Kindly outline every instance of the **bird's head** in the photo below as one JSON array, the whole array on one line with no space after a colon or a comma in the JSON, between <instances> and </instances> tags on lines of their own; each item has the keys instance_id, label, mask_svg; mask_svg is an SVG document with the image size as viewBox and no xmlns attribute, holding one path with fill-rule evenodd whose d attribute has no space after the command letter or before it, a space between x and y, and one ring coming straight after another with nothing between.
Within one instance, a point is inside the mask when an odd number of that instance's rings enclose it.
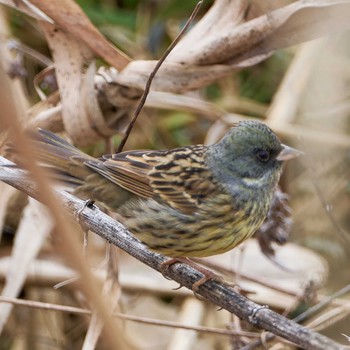
<instances>
[{"instance_id":1,"label":"bird's head","mask_svg":"<svg viewBox=\"0 0 350 350\"><path fill-rule=\"evenodd\" d=\"M221 182L230 184L230 181L243 183L246 186L256 188L263 187L267 189L273 189L277 184L280 177L283 161L291 159L301 154L302 152L282 144L274 132L269 127L262 123L255 121L243 121L228 131L222 140L208 148L207 159L208 165L213 172L215 177Z\"/></svg>"}]
</instances>

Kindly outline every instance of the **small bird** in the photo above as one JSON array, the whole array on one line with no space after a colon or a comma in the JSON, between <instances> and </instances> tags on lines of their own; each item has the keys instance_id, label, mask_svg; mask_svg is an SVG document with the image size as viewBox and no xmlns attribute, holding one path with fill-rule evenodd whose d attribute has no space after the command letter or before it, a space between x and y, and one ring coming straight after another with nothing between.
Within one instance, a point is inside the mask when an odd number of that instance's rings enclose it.
<instances>
[{"instance_id":1,"label":"small bird","mask_svg":"<svg viewBox=\"0 0 350 350\"><path fill-rule=\"evenodd\" d=\"M54 167L56 177L74 186L76 195L81 194L91 199L103 202L119 214L122 222L132 234L151 250L173 258L204 257L223 253L230 250L253 235L263 222L269 210L281 174L283 162L297 156L302 153L281 143L273 131L264 124L256 121L242 121L229 130L219 142L210 146L198 145L158 151L146 150L126 151L121 153L106 155L99 159L87 155L50 131L40 130L35 137L40 149L38 154L42 161Z\"/></svg>"}]
</instances>

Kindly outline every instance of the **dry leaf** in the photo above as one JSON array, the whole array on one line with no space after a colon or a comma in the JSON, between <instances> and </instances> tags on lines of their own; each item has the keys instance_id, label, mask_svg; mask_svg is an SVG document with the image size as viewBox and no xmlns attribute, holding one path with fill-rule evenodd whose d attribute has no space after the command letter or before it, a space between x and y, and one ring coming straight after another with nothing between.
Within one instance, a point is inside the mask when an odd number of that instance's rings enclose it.
<instances>
[{"instance_id":1,"label":"dry leaf","mask_svg":"<svg viewBox=\"0 0 350 350\"><path fill-rule=\"evenodd\" d=\"M254 237L257 238L261 249L264 254L268 256L274 256L275 252L273 245L275 243L282 245L286 243L288 239L291 230L292 222L291 214L291 209L288 205L288 198L287 194L283 193L279 187L275 192L273 200L270 209L266 218L264 222L259 229L255 232Z\"/></svg>"},{"instance_id":2,"label":"dry leaf","mask_svg":"<svg viewBox=\"0 0 350 350\"><path fill-rule=\"evenodd\" d=\"M103 117L99 109L94 88L94 76L93 55L89 48L70 35L61 31L54 26L46 23L42 25L49 43L55 62L57 79L60 91L63 116L63 122L65 129L73 140L78 144L82 145L100 139L102 135L107 136L114 134L116 130L111 130L104 126L104 122ZM88 64L89 68L85 69Z\"/></svg>"},{"instance_id":3,"label":"dry leaf","mask_svg":"<svg viewBox=\"0 0 350 350\"><path fill-rule=\"evenodd\" d=\"M52 19L53 19L57 27L66 33L72 35L76 40L84 43L94 52L99 56L105 59L108 64L122 70L131 60L123 53L117 49L105 39L103 35L98 31L78 5L77 3L72 0L60 0L59 2L52 0L32 0L30 2Z\"/></svg>"},{"instance_id":4,"label":"dry leaf","mask_svg":"<svg viewBox=\"0 0 350 350\"><path fill-rule=\"evenodd\" d=\"M291 46L326 35L342 32L350 28L350 24L348 20L350 13L350 5L348 1L340 0L326 1L328 0L298 1L264 14L247 21L239 21L239 14L244 11L244 6L238 2L226 0L217 0L204 17L177 46L168 58L173 62L178 62L191 65L202 65L226 63L241 67L249 65L258 58L263 58L271 54L274 50ZM229 21L230 17L237 19ZM273 4L274 0L267 3Z\"/></svg>"},{"instance_id":5,"label":"dry leaf","mask_svg":"<svg viewBox=\"0 0 350 350\"><path fill-rule=\"evenodd\" d=\"M50 130L53 132L60 132L64 131L64 128L62 114L62 106L60 102L60 96L58 91L56 91L50 95L50 96L34 105L26 112L30 120L29 123L30 127L36 128L40 127L41 128Z\"/></svg>"},{"instance_id":6,"label":"dry leaf","mask_svg":"<svg viewBox=\"0 0 350 350\"><path fill-rule=\"evenodd\" d=\"M38 253L45 239L49 233L52 227L52 222L44 207L38 202L30 198L29 203L25 210L19 227L16 236L12 252L12 259L10 267L7 272L5 285L2 291L1 295L7 297L17 297L22 288L26 278L30 262L34 260ZM6 323L12 309L13 305L9 304L0 304L0 334Z\"/></svg>"},{"instance_id":7,"label":"dry leaf","mask_svg":"<svg viewBox=\"0 0 350 350\"><path fill-rule=\"evenodd\" d=\"M342 0L327 1L323 0L307 1L296 1L284 7L285 1L250 2L244 1L217 0L207 13L179 43L164 63L153 81L152 90L181 93L205 86L241 68L255 64L271 55L276 49L289 46L324 35L343 31L350 27L348 16L350 12L350 2ZM95 77L94 83L89 75L85 75L85 67L93 61L93 55L89 48L112 64L106 57L112 57L104 40L75 3L70 0L61 1L58 9L57 2L35 0L33 3L53 19L60 29L56 31L52 29L48 37L49 43L53 51L62 98L62 104L65 128L76 143L85 144L122 130L129 119L129 115L138 99L155 64L155 61L135 61L130 63L119 73L112 69L105 69ZM55 119L56 130L63 125L56 122L61 113L58 107L48 113L36 118L35 126L42 122L50 126L50 118ZM74 134L79 128L83 130L82 134ZM122 63L119 68L126 66Z\"/></svg>"},{"instance_id":8,"label":"dry leaf","mask_svg":"<svg viewBox=\"0 0 350 350\"><path fill-rule=\"evenodd\" d=\"M182 93L208 85L216 80L244 67L251 66L267 58L277 49L294 45L298 43L334 33L339 33L350 28L348 17L350 13L350 3L341 0L335 1L298 1L248 21L240 23L242 8L236 9L242 4L226 0L217 0L208 12L178 44L163 64L152 83L152 90ZM109 76L118 84L141 89L145 86L147 80L156 62L150 61L133 61L117 75L111 72ZM239 19L229 21L230 16ZM108 75L107 69L104 74Z\"/></svg>"},{"instance_id":9,"label":"dry leaf","mask_svg":"<svg viewBox=\"0 0 350 350\"><path fill-rule=\"evenodd\" d=\"M159 70L152 83L152 90L172 92L182 92L196 89L208 85L219 78L226 76L233 71L232 67L225 65L199 66L184 65L179 63L174 63L165 61ZM151 72L158 61L143 61L139 60L132 62L115 77L115 82L122 85L143 89Z\"/></svg>"},{"instance_id":10,"label":"dry leaf","mask_svg":"<svg viewBox=\"0 0 350 350\"><path fill-rule=\"evenodd\" d=\"M46 15L40 10L36 7L32 5L29 1L23 0L22 1L16 0L0 0L0 3L2 3L8 6L16 9L30 16L39 20L46 21L53 24L53 20Z\"/></svg>"}]
</instances>

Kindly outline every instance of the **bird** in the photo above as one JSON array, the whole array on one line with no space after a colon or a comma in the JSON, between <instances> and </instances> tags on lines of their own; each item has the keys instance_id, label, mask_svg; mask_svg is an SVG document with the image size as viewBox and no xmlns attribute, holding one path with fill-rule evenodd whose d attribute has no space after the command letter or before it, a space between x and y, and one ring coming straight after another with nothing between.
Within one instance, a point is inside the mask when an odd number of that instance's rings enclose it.
<instances>
[{"instance_id":1,"label":"bird","mask_svg":"<svg viewBox=\"0 0 350 350\"><path fill-rule=\"evenodd\" d=\"M166 150L134 150L105 155L100 158L91 157L50 131L39 129L34 137L38 147L38 155L40 160L52 167L56 178L74 187L74 194L104 203L116 213L127 229L149 249L172 258L194 258L211 256L229 251L253 235L263 222L270 208L274 193L280 178L284 161L297 157L301 152L282 143L268 126L258 121L247 120L239 122L229 129L220 141L212 145L195 145Z\"/></svg>"}]
</instances>

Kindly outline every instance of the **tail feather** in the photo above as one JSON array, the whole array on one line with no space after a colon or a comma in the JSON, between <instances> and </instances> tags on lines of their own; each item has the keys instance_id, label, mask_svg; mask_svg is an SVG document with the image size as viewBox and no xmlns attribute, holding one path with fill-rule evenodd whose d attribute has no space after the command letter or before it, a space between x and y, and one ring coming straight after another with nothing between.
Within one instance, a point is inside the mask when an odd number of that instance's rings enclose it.
<instances>
[{"instance_id":1,"label":"tail feather","mask_svg":"<svg viewBox=\"0 0 350 350\"><path fill-rule=\"evenodd\" d=\"M43 163L53 168L56 178L67 183L68 182L74 184L81 183L86 177L92 173L90 169L84 165L84 162L95 159L81 151L62 138L47 130L40 129L32 136L38 147L37 156Z\"/></svg>"},{"instance_id":2,"label":"tail feather","mask_svg":"<svg viewBox=\"0 0 350 350\"><path fill-rule=\"evenodd\" d=\"M36 154L43 167L48 169L52 178L71 187L76 195L82 198L95 200L105 204L113 210L117 210L123 203L131 198L132 194L126 190L120 187L98 172L94 171L90 164L99 163L99 160L92 157L84 153L65 140L50 131L40 129L28 135L35 142ZM11 153L15 153L15 147L12 145L7 148Z\"/></svg>"}]
</instances>

